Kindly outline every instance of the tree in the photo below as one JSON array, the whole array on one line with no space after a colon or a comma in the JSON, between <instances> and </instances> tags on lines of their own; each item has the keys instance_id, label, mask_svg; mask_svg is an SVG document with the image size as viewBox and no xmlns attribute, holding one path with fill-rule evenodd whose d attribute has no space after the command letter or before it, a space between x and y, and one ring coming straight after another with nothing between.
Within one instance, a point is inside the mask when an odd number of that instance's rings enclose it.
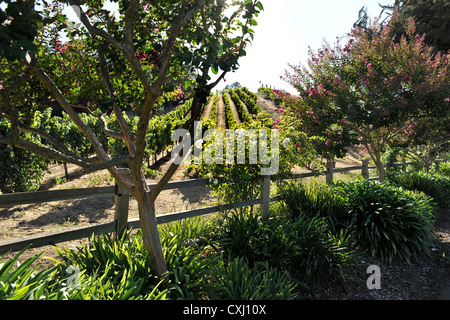
<instances>
[{"instance_id":1,"label":"tree","mask_svg":"<svg viewBox=\"0 0 450 320\"><path fill-rule=\"evenodd\" d=\"M8 7L0 13L2 32L0 48L3 61L7 61L9 77L2 83L0 114L11 123L11 134L0 137L0 143L24 149L55 160L76 164L88 170L107 169L124 189L137 199L145 247L151 255L156 275L161 276L167 271L157 228L154 203L159 194L178 168L177 163L172 163L155 187L149 189L142 170L145 155L146 137L149 121L154 115L155 109L164 98L167 82L180 76L188 76L187 86L195 81L195 88L190 117L182 127L187 128L196 120L211 90L231 71L237 69L239 58L245 54L245 46L253 37L252 25L256 25L255 18L263 8L259 1L234 1L230 4L222 0L166 1L113 1L119 5L119 18L103 7L103 2L98 0L87 1L82 7L77 0L68 1L79 17L81 24L76 29L61 12L63 3L54 1L51 5L44 1L20 0L16 2L6 1ZM70 150L55 137L42 130L32 130L33 134L51 143L50 147L23 139L19 132L28 128L22 101L11 100L11 96L24 86L29 86L43 91L58 103L62 110L81 131L93 148L93 157L83 157ZM103 120L103 131L107 136L124 142L129 154L111 158L95 131L85 123L73 105L74 101L83 102L93 87L97 103L80 103L80 107L101 120L106 113L113 113L119 126L118 130L111 130ZM45 52L54 54L45 43L42 28L55 27L59 30L65 31L71 39L82 42L85 46L73 55L79 58L65 61L61 65L51 66L43 64ZM70 73L63 76L59 75L65 64L74 69L86 67L78 62L84 58L88 59L88 77L83 81L75 82ZM134 132L123 114L123 109L132 105L133 111L140 117ZM131 180L118 170L119 165L128 167L131 172ZM220 76L214 81L209 77L210 71ZM31 105L35 105L35 100L29 99Z\"/></svg>"},{"instance_id":2,"label":"tree","mask_svg":"<svg viewBox=\"0 0 450 320\"><path fill-rule=\"evenodd\" d=\"M226 85L224 89L227 93L230 89L242 88L242 85L237 81L235 82L234 83L230 85Z\"/></svg>"},{"instance_id":3,"label":"tree","mask_svg":"<svg viewBox=\"0 0 450 320\"><path fill-rule=\"evenodd\" d=\"M362 28L366 31L381 30L381 26L385 24L390 16L397 15L395 24L392 26L398 40L399 38L406 35L409 19L413 18L416 22L417 30L418 34L426 34L425 43L433 47L438 51L447 52L450 48L450 22L447 17L450 16L450 3L446 0L396 0L393 5L380 5L382 10L377 19L372 20L367 14L367 8L364 7L360 10L358 19L354 25L354 27ZM378 23L379 28L375 29L371 28ZM385 14L383 20L380 19Z\"/></svg>"},{"instance_id":4,"label":"tree","mask_svg":"<svg viewBox=\"0 0 450 320\"><path fill-rule=\"evenodd\" d=\"M358 134L360 143L364 145L378 169L380 181L384 180L385 171L381 158L381 154L386 145L391 143L415 122L421 122L428 117L437 118L447 115L450 100L449 83L450 55L435 53L432 48L424 43L424 36L416 35L414 21L410 19L407 31L407 36L403 36L399 42L394 41L391 24L396 21L391 20L389 25L384 26L381 31L370 35L361 29L354 29L349 36L348 42L343 46L338 42L334 47L326 44L316 53L311 51L307 66L291 66L293 73L286 73L286 80L299 91L300 101L295 99L298 103L289 104L288 111L304 125L307 112L318 120L309 123L312 130L323 127L323 118L329 115L334 115L325 122L325 126L336 125Z\"/></svg>"},{"instance_id":5,"label":"tree","mask_svg":"<svg viewBox=\"0 0 450 320\"><path fill-rule=\"evenodd\" d=\"M399 17L397 26L399 31L405 35L409 19L413 17L416 22L417 30L418 34L426 34L425 42L429 45L433 47L438 51L447 52L450 48L450 22L448 18L450 14L450 3L445 0L404 0L399 2Z\"/></svg>"},{"instance_id":6,"label":"tree","mask_svg":"<svg viewBox=\"0 0 450 320\"><path fill-rule=\"evenodd\" d=\"M424 167L426 172L429 172L432 166L438 159L443 157L449 151L450 143L450 120L448 114L439 118L433 117L426 117L414 123L404 130L404 134L392 145L397 146L407 146L404 150L405 155L418 163Z\"/></svg>"}]
</instances>

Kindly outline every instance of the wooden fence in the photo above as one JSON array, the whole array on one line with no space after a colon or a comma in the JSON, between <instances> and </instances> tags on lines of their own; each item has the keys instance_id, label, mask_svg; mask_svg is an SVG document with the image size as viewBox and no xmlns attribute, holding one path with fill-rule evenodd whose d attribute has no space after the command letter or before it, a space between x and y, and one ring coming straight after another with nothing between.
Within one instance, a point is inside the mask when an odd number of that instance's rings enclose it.
<instances>
[{"instance_id":1,"label":"wooden fence","mask_svg":"<svg viewBox=\"0 0 450 320\"><path fill-rule=\"evenodd\" d=\"M66 200L83 199L95 197L115 197L115 218L112 222L85 227L15 240L0 243L0 255L10 251L19 251L26 247L35 248L89 237L93 235L98 235L112 232L116 235L120 235L127 229L131 228L136 229L141 228L139 219L128 220L129 195L117 184L113 187L102 187L44 191L7 194L0 195L0 207L41 203ZM223 211L256 205L260 205L262 216L269 214L270 203L282 200L281 196L271 197L271 179L269 175L261 179L261 197L258 199L186 211L157 215L157 223L162 224L194 217L201 216ZM369 170L377 168L369 165L369 160L364 160L362 165L342 168L336 168L333 162L327 163L326 170L322 175L326 175L326 183L333 184L334 174L351 171L360 170L363 177L368 180L377 180L377 177L369 178ZM187 188L199 186L206 186L209 181L208 179L195 179L193 180L171 182L167 184L164 190ZM298 179L318 176L313 173L294 174L286 179ZM392 166L403 166L403 172L406 172L406 167L409 163L404 162ZM151 189L156 184L148 184Z\"/></svg>"}]
</instances>

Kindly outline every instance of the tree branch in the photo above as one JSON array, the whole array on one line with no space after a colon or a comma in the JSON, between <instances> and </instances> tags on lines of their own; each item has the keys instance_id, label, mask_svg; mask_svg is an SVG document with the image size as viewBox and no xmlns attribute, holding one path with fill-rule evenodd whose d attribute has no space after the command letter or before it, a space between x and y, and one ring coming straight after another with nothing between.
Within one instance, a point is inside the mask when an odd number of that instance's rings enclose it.
<instances>
[{"instance_id":1,"label":"tree branch","mask_svg":"<svg viewBox=\"0 0 450 320\"><path fill-rule=\"evenodd\" d=\"M106 152L103 148L98 138L90 127L86 125L76 112L73 109L70 104L65 98L56 85L48 76L42 69L34 54L35 53L30 53L31 59L30 66L32 70L41 81L55 98L74 123L83 133L88 140L89 140L97 154L105 161L109 161L110 159Z\"/></svg>"},{"instance_id":2,"label":"tree branch","mask_svg":"<svg viewBox=\"0 0 450 320\"><path fill-rule=\"evenodd\" d=\"M170 66L170 62L172 57L171 53L175 44L178 35L183 25L191 18L195 11L199 9L204 4L204 0L197 0L191 8L186 11L186 1L183 1L183 4L177 19L170 29L168 38L165 45L164 44L163 56L157 80L153 86L152 90L147 91L147 95L141 108L140 117L137 127L136 150L136 159L138 162L142 161L144 154L144 150L146 142L145 139L145 135L147 131L148 123L157 98L162 94L163 86L167 79L167 74ZM137 61L136 57L133 58Z\"/></svg>"},{"instance_id":3,"label":"tree branch","mask_svg":"<svg viewBox=\"0 0 450 320\"><path fill-rule=\"evenodd\" d=\"M138 60L132 47L124 46L121 42L117 40L111 35L105 31L92 26L86 14L80 9L80 20L94 39L97 36L103 39L115 48L122 52L132 68L142 83L144 87L147 92L151 92L153 90L151 85L146 76ZM78 1L74 0L69 0L71 5L78 5ZM130 26L127 31L132 33L132 28ZM128 33L127 37L132 39L132 34L130 36ZM131 3L130 6L127 10L131 8ZM131 15L131 13L128 14Z\"/></svg>"},{"instance_id":4,"label":"tree branch","mask_svg":"<svg viewBox=\"0 0 450 320\"><path fill-rule=\"evenodd\" d=\"M133 17L134 19L136 9L139 4L140 0L131 0L129 5L125 13L124 21L125 23L125 43L126 47L130 50L133 50Z\"/></svg>"},{"instance_id":5,"label":"tree branch","mask_svg":"<svg viewBox=\"0 0 450 320\"><path fill-rule=\"evenodd\" d=\"M100 64L101 75L105 85L107 89L113 103L113 108L115 115L123 134L119 139L124 140L131 156L135 156L136 152L136 148L134 140L129 126L123 115L121 108L117 105L116 98L116 93L108 72L106 68L106 59L102 50L99 45L97 49L98 56ZM106 129L106 123L103 118L102 120Z\"/></svg>"},{"instance_id":6,"label":"tree branch","mask_svg":"<svg viewBox=\"0 0 450 320\"><path fill-rule=\"evenodd\" d=\"M155 200L173 176L178 169L180 165L175 163L173 159L172 162L164 175L152 189L151 188L150 195L151 199ZM197 108L193 108L192 110L196 110L196 114L191 114L191 118L182 125L180 129L187 129L199 118L200 114L201 106ZM194 97L193 105L199 101L198 97Z\"/></svg>"},{"instance_id":7,"label":"tree branch","mask_svg":"<svg viewBox=\"0 0 450 320\"><path fill-rule=\"evenodd\" d=\"M72 157L77 158L81 160L83 158L81 158L73 152L71 151L64 145L55 138L49 134L45 132L38 129L28 127L20 126L19 125L19 130L37 135L51 143L52 145L60 151Z\"/></svg>"},{"instance_id":8,"label":"tree branch","mask_svg":"<svg viewBox=\"0 0 450 320\"><path fill-rule=\"evenodd\" d=\"M1 93L8 95L17 89L23 84L25 83L25 82L31 74L31 72L29 68L27 68L23 74L9 86L0 90L0 94L3 94Z\"/></svg>"},{"instance_id":9,"label":"tree branch","mask_svg":"<svg viewBox=\"0 0 450 320\"><path fill-rule=\"evenodd\" d=\"M121 52L126 53L128 52L126 47L125 47L117 40L111 35L103 30L95 27L90 23L89 19L85 13L82 10L77 0L69 0L70 5L78 6L80 15L79 16L80 19L83 24L88 30L90 34L94 37L99 36L104 39L110 44Z\"/></svg>"},{"instance_id":10,"label":"tree branch","mask_svg":"<svg viewBox=\"0 0 450 320\"><path fill-rule=\"evenodd\" d=\"M102 129L104 133L108 136L112 138L119 139L124 141L126 140L123 134L119 132L114 131L109 129L107 126L106 119L105 121L104 115L99 115L101 116L97 116L97 117L102 125Z\"/></svg>"},{"instance_id":11,"label":"tree branch","mask_svg":"<svg viewBox=\"0 0 450 320\"><path fill-rule=\"evenodd\" d=\"M48 147L41 146L37 144L21 139L18 139L16 142L11 136L8 136L0 138L0 144L5 144L17 147L40 155L55 160L63 162L71 163L79 166L89 171L94 171L106 169L110 169L118 165L128 163L133 159L129 156L125 156L115 159L104 162L96 163L87 162L81 158L68 155Z\"/></svg>"}]
</instances>

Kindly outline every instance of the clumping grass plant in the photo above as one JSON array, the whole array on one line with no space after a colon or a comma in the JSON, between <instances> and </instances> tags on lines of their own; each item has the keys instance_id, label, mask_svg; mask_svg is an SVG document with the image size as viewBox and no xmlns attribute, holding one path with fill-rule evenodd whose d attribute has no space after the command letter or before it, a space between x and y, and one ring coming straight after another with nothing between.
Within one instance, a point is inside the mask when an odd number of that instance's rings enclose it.
<instances>
[{"instance_id":1,"label":"clumping grass plant","mask_svg":"<svg viewBox=\"0 0 450 320\"><path fill-rule=\"evenodd\" d=\"M435 172L441 175L448 177L450 177L450 162L446 161L448 162L443 162L439 164L439 167L434 169L434 173Z\"/></svg>"},{"instance_id":2,"label":"clumping grass plant","mask_svg":"<svg viewBox=\"0 0 450 320\"><path fill-rule=\"evenodd\" d=\"M325 219L312 219L304 216L293 221L283 214L273 215L267 220L261 219L257 213L250 214L234 213L225 218L223 224L219 226L216 236L217 251L224 252L229 259L244 258L251 268L259 263L266 263L270 266L287 272L298 282L309 286L336 281L344 281L350 279L349 271L355 260L354 252L346 249L338 239L329 233Z\"/></svg>"},{"instance_id":3,"label":"clumping grass plant","mask_svg":"<svg viewBox=\"0 0 450 320\"><path fill-rule=\"evenodd\" d=\"M250 268L247 261L244 257L237 257L226 261L222 258L219 264L215 268L213 280L216 285L211 289L212 299L241 300L291 300L296 297L294 291L297 286L291 279L288 273L269 265L268 262L260 262Z\"/></svg>"},{"instance_id":4,"label":"clumping grass plant","mask_svg":"<svg viewBox=\"0 0 450 320\"><path fill-rule=\"evenodd\" d=\"M447 176L438 172L431 172L427 173L423 171L416 171L405 174L402 174L393 176L389 178L390 181L406 189L411 190L419 191L424 193L433 198L436 202L438 204L444 207L450 205L450 177Z\"/></svg>"},{"instance_id":5,"label":"clumping grass plant","mask_svg":"<svg viewBox=\"0 0 450 320\"><path fill-rule=\"evenodd\" d=\"M385 261L401 260L409 263L423 254L429 253L435 239L433 233L434 206L431 198L422 193L414 192L387 184L380 184L376 182L360 181L351 183L339 183L336 190L347 197L347 206L351 219L347 223L358 244L369 251L372 256L378 257Z\"/></svg>"},{"instance_id":6,"label":"clumping grass plant","mask_svg":"<svg viewBox=\"0 0 450 320\"><path fill-rule=\"evenodd\" d=\"M292 182L281 186L281 194L291 215L295 220L302 216L320 218L324 218L330 231L334 235L344 234L341 238L347 246L352 247L353 243L359 247L367 250L372 255L380 258L385 261L401 260L409 263L423 254L429 253L434 241L433 229L434 209L433 199L421 192L414 192L388 183L382 184L360 180L356 181L339 182L333 186L317 183L308 185Z\"/></svg>"},{"instance_id":7,"label":"clumping grass plant","mask_svg":"<svg viewBox=\"0 0 450 320\"><path fill-rule=\"evenodd\" d=\"M318 182L314 181L307 185L290 181L279 185L280 195L282 195L289 210L290 217L295 220L301 216L306 216L312 218L316 217L325 218L331 231L335 234L340 232L343 226L342 222L346 220L348 215L346 204L346 199L340 194L335 192L334 188L322 182Z\"/></svg>"}]
</instances>

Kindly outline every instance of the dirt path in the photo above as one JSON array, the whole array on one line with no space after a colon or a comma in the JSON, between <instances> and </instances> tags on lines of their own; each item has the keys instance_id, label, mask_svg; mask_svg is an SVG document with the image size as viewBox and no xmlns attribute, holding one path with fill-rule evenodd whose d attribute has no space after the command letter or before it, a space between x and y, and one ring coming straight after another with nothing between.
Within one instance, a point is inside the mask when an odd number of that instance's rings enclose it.
<instances>
[{"instance_id":1,"label":"dirt path","mask_svg":"<svg viewBox=\"0 0 450 320\"><path fill-rule=\"evenodd\" d=\"M261 110L265 111L271 116L273 120L276 120L279 116L280 115L273 111L277 108L273 102L273 101L263 98L262 95L258 94L257 95L257 105L260 106Z\"/></svg>"},{"instance_id":2,"label":"dirt path","mask_svg":"<svg viewBox=\"0 0 450 320\"><path fill-rule=\"evenodd\" d=\"M225 106L222 95L220 95L218 100L217 109L217 128L225 130L226 128L226 121Z\"/></svg>"},{"instance_id":3,"label":"dirt path","mask_svg":"<svg viewBox=\"0 0 450 320\"><path fill-rule=\"evenodd\" d=\"M229 94L228 95L227 93L230 104L230 107L235 119L237 124L241 124L242 122L240 118L239 119L239 114L237 110L236 106L234 102Z\"/></svg>"},{"instance_id":4,"label":"dirt path","mask_svg":"<svg viewBox=\"0 0 450 320\"><path fill-rule=\"evenodd\" d=\"M201 117L201 120L204 120L209 118L211 113L212 108L214 101L214 97L211 97L208 104L205 107L203 113Z\"/></svg>"}]
</instances>

